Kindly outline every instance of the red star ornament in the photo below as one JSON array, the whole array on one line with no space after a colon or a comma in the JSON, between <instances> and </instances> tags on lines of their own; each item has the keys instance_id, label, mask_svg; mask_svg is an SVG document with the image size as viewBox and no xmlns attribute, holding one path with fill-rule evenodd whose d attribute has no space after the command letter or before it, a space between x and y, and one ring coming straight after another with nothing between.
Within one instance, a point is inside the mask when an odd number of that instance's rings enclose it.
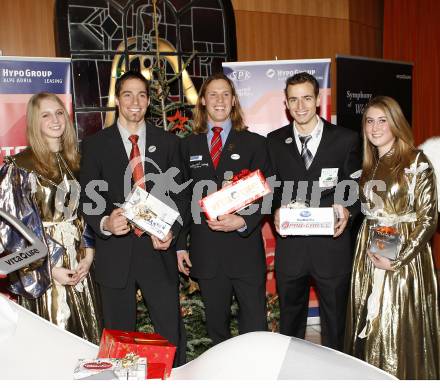
<instances>
[{"instance_id":1,"label":"red star ornament","mask_svg":"<svg viewBox=\"0 0 440 388\"><path fill-rule=\"evenodd\" d=\"M174 123L173 131L174 130L182 130L186 129L184 127L185 123L189 120L187 117L181 115L180 111L178 109L175 114L172 116L167 117L167 119L169 122Z\"/></svg>"}]
</instances>

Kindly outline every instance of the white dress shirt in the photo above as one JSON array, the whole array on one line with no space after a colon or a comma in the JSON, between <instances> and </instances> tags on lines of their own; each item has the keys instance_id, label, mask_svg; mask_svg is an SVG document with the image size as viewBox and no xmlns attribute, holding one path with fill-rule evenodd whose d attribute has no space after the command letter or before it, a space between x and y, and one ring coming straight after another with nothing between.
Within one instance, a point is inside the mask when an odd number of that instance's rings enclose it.
<instances>
[{"instance_id":1,"label":"white dress shirt","mask_svg":"<svg viewBox=\"0 0 440 388\"><path fill-rule=\"evenodd\" d=\"M132 148L132 144L130 140L129 141L129 136L133 135L137 135L139 136L137 144L141 155L145 155L146 139L146 125L144 120L135 133L131 133L125 128L121 126L119 119L117 122L117 126L125 148L127 155L128 159L130 159L130 155Z\"/></svg>"},{"instance_id":2,"label":"white dress shirt","mask_svg":"<svg viewBox=\"0 0 440 388\"><path fill-rule=\"evenodd\" d=\"M314 159L321 140L324 124L320 117L316 114L317 122L315 127L311 133L308 134L312 136L308 142L307 147L310 151ZM301 155L302 148L302 144L299 136L307 136L300 133L296 127L296 123L294 121L293 126L293 130L295 141L299 152Z\"/></svg>"},{"instance_id":3,"label":"white dress shirt","mask_svg":"<svg viewBox=\"0 0 440 388\"><path fill-rule=\"evenodd\" d=\"M226 144L228 136L232 128L232 122L229 118L227 120L223 122L221 126L222 130L220 133L220 135L222 142L222 149L225 144ZM215 133L211 129L215 126L210 122L208 122L208 130L207 135L208 147L210 151L211 149L211 142Z\"/></svg>"},{"instance_id":4,"label":"white dress shirt","mask_svg":"<svg viewBox=\"0 0 440 388\"><path fill-rule=\"evenodd\" d=\"M131 133L125 128L121 124L118 119L117 125L127 156L128 160L130 160L130 155L132 148L132 144L130 140L129 141L129 136L133 135L137 135L139 136L137 144L141 155L145 155L146 139L146 125L144 120L135 133ZM100 222L100 229L102 234L107 235L111 235L111 232L103 229L104 221L110 216L103 216Z\"/></svg>"}]
</instances>

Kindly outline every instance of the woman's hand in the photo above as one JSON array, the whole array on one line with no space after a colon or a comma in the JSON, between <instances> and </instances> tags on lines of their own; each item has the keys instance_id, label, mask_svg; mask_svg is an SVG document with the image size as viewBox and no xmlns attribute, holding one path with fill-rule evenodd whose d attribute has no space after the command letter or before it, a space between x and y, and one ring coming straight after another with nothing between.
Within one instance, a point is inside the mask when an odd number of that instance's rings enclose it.
<instances>
[{"instance_id":1,"label":"woman's hand","mask_svg":"<svg viewBox=\"0 0 440 388\"><path fill-rule=\"evenodd\" d=\"M371 251L367 250L367 254L369 258L372 262L375 267L380 269L393 271L393 269L391 265L391 260L383 256L376 254L372 253Z\"/></svg>"},{"instance_id":2,"label":"woman's hand","mask_svg":"<svg viewBox=\"0 0 440 388\"><path fill-rule=\"evenodd\" d=\"M78 279L77 283L81 282L87 275L89 273L90 267L93 262L94 256L94 249L92 248L86 248L85 251L85 256L79 263L77 267L76 271L78 275Z\"/></svg>"},{"instance_id":3,"label":"woman's hand","mask_svg":"<svg viewBox=\"0 0 440 388\"><path fill-rule=\"evenodd\" d=\"M77 272L66 268L59 267L56 267L52 268L52 275L53 279L63 286L68 285L73 286L77 284L79 278Z\"/></svg>"}]
</instances>

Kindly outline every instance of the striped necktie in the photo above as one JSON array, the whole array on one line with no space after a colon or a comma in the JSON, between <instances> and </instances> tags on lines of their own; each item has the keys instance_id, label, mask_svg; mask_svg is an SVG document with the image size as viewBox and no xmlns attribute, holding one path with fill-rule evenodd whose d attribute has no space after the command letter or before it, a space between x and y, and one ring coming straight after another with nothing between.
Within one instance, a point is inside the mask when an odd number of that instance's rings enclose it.
<instances>
[{"instance_id":1,"label":"striped necktie","mask_svg":"<svg viewBox=\"0 0 440 388\"><path fill-rule=\"evenodd\" d=\"M144 178L143 163L140 158L140 151L137 143L140 136L136 135L129 136L129 140L132 144L132 149L130 155L130 162L137 163L131 168L133 169L132 174L134 184L141 188L146 189ZM144 233L144 231L136 227L134 229L134 233L139 237ZM133 161L134 158L137 161Z\"/></svg>"},{"instance_id":2,"label":"striped necktie","mask_svg":"<svg viewBox=\"0 0 440 388\"><path fill-rule=\"evenodd\" d=\"M213 127L212 130L214 134L211 140L211 146L210 153L214 167L215 168L217 168L218 163L220 159L222 148L222 141L220 133L221 133L222 129L221 127Z\"/></svg>"},{"instance_id":3,"label":"striped necktie","mask_svg":"<svg viewBox=\"0 0 440 388\"><path fill-rule=\"evenodd\" d=\"M299 136L302 146L301 152L301 156L304 162L306 170L308 170L313 160L313 156L311 152L307 147L307 144L313 136L309 135L307 136Z\"/></svg>"}]
</instances>

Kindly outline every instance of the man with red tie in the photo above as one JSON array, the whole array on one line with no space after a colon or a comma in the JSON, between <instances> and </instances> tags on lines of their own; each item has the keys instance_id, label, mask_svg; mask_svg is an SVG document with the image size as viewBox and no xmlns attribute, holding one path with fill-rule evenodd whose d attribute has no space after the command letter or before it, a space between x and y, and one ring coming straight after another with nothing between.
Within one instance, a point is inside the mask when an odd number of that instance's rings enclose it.
<instances>
[{"instance_id":1,"label":"man with red tie","mask_svg":"<svg viewBox=\"0 0 440 388\"><path fill-rule=\"evenodd\" d=\"M137 228L131 229L120 207L133 185L137 185L157 195L151 181L145 181L144 175L154 176L165 179L165 172L172 167L182 170L177 136L167 133L145 121L145 114L150 102L148 92L148 81L138 72L128 71L117 80L115 90L115 99L118 110L118 118L116 123L83 140L82 145L82 157L80 174L82 210L86 220L96 233L95 277L100 287L103 307L104 324L105 328L132 331L136 329L136 290L140 288L156 331L178 347L175 365L179 365L185 362L185 339L183 326L181 322L178 292L178 276L175 248L170 248L182 227L176 222L164 240L147 235ZM183 197L170 194L171 200L175 202L179 210L183 212ZM182 182L180 174L175 177L177 183ZM169 203L169 198L158 198Z\"/></svg>"},{"instance_id":2,"label":"man with red tie","mask_svg":"<svg viewBox=\"0 0 440 388\"><path fill-rule=\"evenodd\" d=\"M208 334L215 344L230 338L230 320L231 304L233 296L237 299L239 307L239 332L243 333L267 329L266 314L265 285L266 265L260 224L262 217L260 206L252 215L247 212L222 215L215 220L207 220L197 205L197 200L207 195L209 186L209 192L215 191L221 188L224 181L244 170L254 171L259 168L267 178L271 171L264 137L248 131L245 127L239 101L232 83L224 74L215 74L207 79L202 86L194 112L193 134L181 142L185 181L192 178L192 212L187 212L184 222L184 226L177 242L179 271L196 278L199 284L205 308ZM202 191L198 190L205 182L209 182ZM186 248L189 235L189 254Z\"/></svg>"}]
</instances>

